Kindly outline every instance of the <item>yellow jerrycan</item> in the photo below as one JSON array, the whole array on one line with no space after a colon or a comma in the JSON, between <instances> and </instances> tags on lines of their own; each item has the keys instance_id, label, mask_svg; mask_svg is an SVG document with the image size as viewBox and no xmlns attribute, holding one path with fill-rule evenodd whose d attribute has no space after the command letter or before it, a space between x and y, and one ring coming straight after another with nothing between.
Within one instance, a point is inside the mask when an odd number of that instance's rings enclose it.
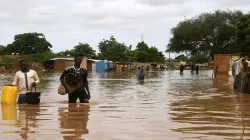
<instances>
[{"instance_id":1,"label":"yellow jerrycan","mask_svg":"<svg viewBox=\"0 0 250 140\"><path fill-rule=\"evenodd\" d=\"M13 86L4 86L2 90L2 95L1 104L14 104L12 105L16 104L18 90L17 87Z\"/></svg>"},{"instance_id":2,"label":"yellow jerrycan","mask_svg":"<svg viewBox=\"0 0 250 140\"><path fill-rule=\"evenodd\" d=\"M1 108L2 116L2 120L17 120L17 109L16 105L14 105L2 104Z\"/></svg>"}]
</instances>

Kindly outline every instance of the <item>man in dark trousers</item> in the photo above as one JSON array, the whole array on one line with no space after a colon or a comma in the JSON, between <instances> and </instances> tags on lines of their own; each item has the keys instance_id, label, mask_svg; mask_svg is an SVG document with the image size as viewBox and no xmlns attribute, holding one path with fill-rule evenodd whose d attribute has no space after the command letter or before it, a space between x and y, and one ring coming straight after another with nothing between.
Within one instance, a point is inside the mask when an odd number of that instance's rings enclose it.
<instances>
[{"instance_id":1,"label":"man in dark trousers","mask_svg":"<svg viewBox=\"0 0 250 140\"><path fill-rule=\"evenodd\" d=\"M182 76L184 69L184 67L182 63L180 66L180 73Z\"/></svg>"},{"instance_id":2,"label":"man in dark trousers","mask_svg":"<svg viewBox=\"0 0 250 140\"><path fill-rule=\"evenodd\" d=\"M71 103L76 103L76 102L79 97L80 103L89 103L90 95L90 94L87 77L88 75L87 70L85 68L81 67L82 60L82 56L78 56L80 55L74 57L75 64L74 65L67 68L64 71L60 78L61 83L62 83L65 88L65 89L68 94L68 102ZM69 93L69 89L68 91L65 81L64 83L64 77L68 74L72 74L77 77L80 81L80 87L76 90L71 93Z\"/></svg>"},{"instance_id":3,"label":"man in dark trousers","mask_svg":"<svg viewBox=\"0 0 250 140\"><path fill-rule=\"evenodd\" d=\"M199 74L199 65L196 65L196 74Z\"/></svg>"},{"instance_id":4,"label":"man in dark trousers","mask_svg":"<svg viewBox=\"0 0 250 140\"><path fill-rule=\"evenodd\" d=\"M16 72L14 80L14 82L10 85L17 86L19 90L19 93L18 104L25 104L27 102L26 98L26 94L32 87L36 87L36 86L40 81L36 71L29 69L27 61L23 60L22 60L19 62L21 71Z\"/></svg>"}]
</instances>

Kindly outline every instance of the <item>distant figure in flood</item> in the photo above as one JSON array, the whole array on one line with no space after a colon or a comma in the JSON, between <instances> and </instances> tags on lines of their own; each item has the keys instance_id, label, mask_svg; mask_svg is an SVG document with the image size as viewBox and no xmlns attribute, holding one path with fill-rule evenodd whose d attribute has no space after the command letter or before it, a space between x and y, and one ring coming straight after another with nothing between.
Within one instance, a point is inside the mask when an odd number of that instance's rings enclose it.
<instances>
[{"instance_id":1,"label":"distant figure in flood","mask_svg":"<svg viewBox=\"0 0 250 140\"><path fill-rule=\"evenodd\" d=\"M139 83L143 85L144 83L144 74L145 76L144 71L142 68L140 72L138 75L138 81L141 82Z\"/></svg>"},{"instance_id":2,"label":"distant figure in flood","mask_svg":"<svg viewBox=\"0 0 250 140\"><path fill-rule=\"evenodd\" d=\"M248 68L247 68L248 66L247 57L242 57L241 59L236 62L238 63L235 63L234 72L234 91L240 93L245 93L249 92L247 88L248 82Z\"/></svg>"},{"instance_id":3,"label":"distant figure in flood","mask_svg":"<svg viewBox=\"0 0 250 140\"><path fill-rule=\"evenodd\" d=\"M182 76L184 69L184 67L182 63L180 66L180 73Z\"/></svg>"},{"instance_id":4,"label":"distant figure in flood","mask_svg":"<svg viewBox=\"0 0 250 140\"><path fill-rule=\"evenodd\" d=\"M195 68L195 64L191 64L191 74L194 74Z\"/></svg>"},{"instance_id":5,"label":"distant figure in flood","mask_svg":"<svg viewBox=\"0 0 250 140\"><path fill-rule=\"evenodd\" d=\"M248 76L247 83L248 87L247 85L249 95L250 93L250 63L248 61L248 68L247 66L248 72Z\"/></svg>"},{"instance_id":6,"label":"distant figure in flood","mask_svg":"<svg viewBox=\"0 0 250 140\"><path fill-rule=\"evenodd\" d=\"M142 69L139 74L138 77L139 82L140 81L144 81L144 73L143 69Z\"/></svg>"},{"instance_id":7,"label":"distant figure in flood","mask_svg":"<svg viewBox=\"0 0 250 140\"><path fill-rule=\"evenodd\" d=\"M147 73L149 71L150 67L148 65L146 68Z\"/></svg>"},{"instance_id":8,"label":"distant figure in flood","mask_svg":"<svg viewBox=\"0 0 250 140\"><path fill-rule=\"evenodd\" d=\"M246 60L242 62L243 68L241 71L241 87L242 93L246 93L245 94L249 93L248 84L249 73L248 72L248 63Z\"/></svg>"},{"instance_id":9,"label":"distant figure in flood","mask_svg":"<svg viewBox=\"0 0 250 140\"><path fill-rule=\"evenodd\" d=\"M199 74L199 65L196 65L196 74Z\"/></svg>"},{"instance_id":10,"label":"distant figure in flood","mask_svg":"<svg viewBox=\"0 0 250 140\"><path fill-rule=\"evenodd\" d=\"M236 74L234 73L236 73L237 65L239 58L238 60L234 60L232 67L232 75L234 79L236 78Z\"/></svg>"}]
</instances>

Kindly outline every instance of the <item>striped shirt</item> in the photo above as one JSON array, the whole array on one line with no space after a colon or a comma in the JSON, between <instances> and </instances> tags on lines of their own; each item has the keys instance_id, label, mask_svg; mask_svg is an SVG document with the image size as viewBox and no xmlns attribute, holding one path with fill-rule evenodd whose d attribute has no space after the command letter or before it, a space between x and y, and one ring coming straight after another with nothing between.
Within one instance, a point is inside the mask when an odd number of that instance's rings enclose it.
<instances>
[{"instance_id":1,"label":"striped shirt","mask_svg":"<svg viewBox=\"0 0 250 140\"><path fill-rule=\"evenodd\" d=\"M65 69L63 73L60 78L61 82L62 81L64 77L68 74L72 74L78 78L79 78L79 79L81 83L81 85L86 84L88 83L87 78L88 74L86 69L82 67L81 67L77 69L73 66L75 65L71 66Z\"/></svg>"}]
</instances>

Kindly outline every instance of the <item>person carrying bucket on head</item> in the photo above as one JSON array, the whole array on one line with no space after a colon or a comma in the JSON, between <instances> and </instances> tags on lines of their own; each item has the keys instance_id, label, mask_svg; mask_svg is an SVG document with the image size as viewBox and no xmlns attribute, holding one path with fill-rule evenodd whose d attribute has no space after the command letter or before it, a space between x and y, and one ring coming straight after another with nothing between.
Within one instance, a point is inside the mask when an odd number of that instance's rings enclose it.
<instances>
[{"instance_id":1,"label":"person carrying bucket on head","mask_svg":"<svg viewBox=\"0 0 250 140\"><path fill-rule=\"evenodd\" d=\"M82 60L82 56L78 56L80 55L74 57L75 64L73 66L66 68L60 78L60 80L62 84L65 88L65 89L68 94L68 103L76 103L76 102L79 97L80 103L89 103L90 95L90 94L87 77L88 75L87 71L85 68L81 67ZM66 79L65 78L66 82L65 84L64 79L68 74L72 74L78 79L80 83L79 88L78 88L74 91L70 93L69 94L69 89L67 89L66 83L71 83L76 79ZM66 81L68 80L70 80L70 81Z\"/></svg>"},{"instance_id":2,"label":"person carrying bucket on head","mask_svg":"<svg viewBox=\"0 0 250 140\"><path fill-rule=\"evenodd\" d=\"M23 60L22 60L19 62L21 70L17 72L16 72L15 76L14 81L12 84L12 86L17 86L19 91L18 105L19 104L23 104L27 103L26 97L26 93L27 93L29 89L33 88L31 87L36 87L36 86L40 81L36 71L32 70L28 68L28 64L27 61Z\"/></svg>"}]
</instances>

